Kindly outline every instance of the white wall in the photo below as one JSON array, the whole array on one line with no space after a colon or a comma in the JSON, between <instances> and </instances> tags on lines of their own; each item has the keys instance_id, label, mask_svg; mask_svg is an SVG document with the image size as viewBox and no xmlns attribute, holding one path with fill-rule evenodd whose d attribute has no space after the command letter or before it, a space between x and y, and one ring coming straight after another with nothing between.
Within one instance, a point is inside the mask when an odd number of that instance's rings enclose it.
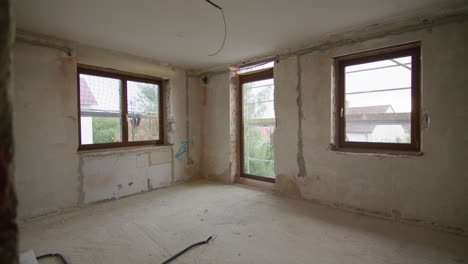
<instances>
[{"instance_id":1,"label":"white wall","mask_svg":"<svg viewBox=\"0 0 468 264\"><path fill-rule=\"evenodd\" d=\"M16 177L19 202L18 214L21 219L45 214L66 208L74 207L83 203L101 200L118 198L126 195L163 187L199 176L200 145L194 144L190 154L194 162L192 166L186 167L187 153L181 155L181 160L173 160L173 156L182 146L182 142L187 140L187 98L189 102L189 119L193 120L190 124L189 139L200 143L201 97L197 86L189 85L189 91L186 86L186 73L182 70L162 65L157 62L103 49L73 44L77 56L69 57L61 51L53 48L33 45L20 40L15 45L15 94L14 99L16 154ZM172 115L172 126L167 127L173 146L142 148L126 150L78 153L77 88L76 73L77 63L81 63L168 79L169 99ZM42 40L43 44L47 45L47 41Z\"/></svg>"},{"instance_id":2,"label":"white wall","mask_svg":"<svg viewBox=\"0 0 468 264\"><path fill-rule=\"evenodd\" d=\"M368 141L373 142L378 142L397 139L404 140L407 136L408 138L411 136L405 134L405 131L402 125L376 125L375 128L369 136L369 137Z\"/></svg>"},{"instance_id":3,"label":"white wall","mask_svg":"<svg viewBox=\"0 0 468 264\"><path fill-rule=\"evenodd\" d=\"M82 144L92 144L93 142L93 128L92 117L81 116L80 120L81 122L81 140Z\"/></svg>"},{"instance_id":4,"label":"white wall","mask_svg":"<svg viewBox=\"0 0 468 264\"><path fill-rule=\"evenodd\" d=\"M468 128L468 77L466 70L468 39L468 22L443 25L428 29L391 35L351 44L328 48L299 56L292 56L282 59L275 67L275 107L277 122L275 137L275 162L277 178L276 189L281 192L331 205L371 214L414 222L421 222L455 232L463 232L468 229L468 173L466 132ZM332 128L333 58L339 56L416 41L422 41L422 110L430 114L431 120L430 127L422 131L422 146L423 156L397 156L351 153L340 153L329 149L333 133ZM208 87L208 103L206 107L204 133L205 146L203 150L204 159L202 172L204 176L226 181L230 175L223 172L229 169L229 78L227 73L212 75ZM301 96L303 113L302 130L299 130L298 95L297 85L299 75L301 79ZM302 158L305 162L305 176L301 177L298 164ZM303 155L299 155L298 142L300 136L303 142Z\"/></svg>"},{"instance_id":5,"label":"white wall","mask_svg":"<svg viewBox=\"0 0 468 264\"><path fill-rule=\"evenodd\" d=\"M275 138L275 150L278 179L277 190L288 193L294 193L305 199L318 201L342 207L353 208L364 212L416 222L423 222L458 232L468 229L468 175L466 133L468 129L468 108L466 102L468 95L468 76L466 72L468 37L468 22L457 24L444 25L435 28L380 38L310 53L300 56L303 110L304 116L302 124L303 150L307 173L305 177L298 177L299 170L296 158L298 151L298 108L296 100L298 94L296 88L298 77L297 57L290 57L280 62L275 69L276 99L275 104L278 123ZM328 149L332 136L332 71L333 57L415 41L422 41L422 109L431 115L430 127L422 131L422 146L423 156L392 156L361 154L343 154Z\"/></svg>"},{"instance_id":6,"label":"white wall","mask_svg":"<svg viewBox=\"0 0 468 264\"><path fill-rule=\"evenodd\" d=\"M209 82L206 88L206 99L207 104L203 107L204 115L203 126L202 130L203 136L203 150L202 175L207 178L224 182L229 182L230 174L230 110L229 73L224 73L210 77Z\"/></svg>"},{"instance_id":7,"label":"white wall","mask_svg":"<svg viewBox=\"0 0 468 264\"><path fill-rule=\"evenodd\" d=\"M77 205L80 191L79 176L79 157L76 153L78 134L76 96L76 82L71 81L76 77L76 63L63 60L62 52L50 48L34 47L27 44L16 43L14 52L14 69L15 77L14 100L14 122L16 157L15 166L16 187L19 203L18 212L19 218L39 215L54 211L60 208L72 207Z\"/></svg>"},{"instance_id":8,"label":"white wall","mask_svg":"<svg viewBox=\"0 0 468 264\"><path fill-rule=\"evenodd\" d=\"M137 193L172 185L174 181L172 170L173 169L172 146L155 148L153 147L130 150L121 150L93 152L89 152L80 154L81 160L82 190L82 201L86 203L110 199L115 199Z\"/></svg>"}]
</instances>

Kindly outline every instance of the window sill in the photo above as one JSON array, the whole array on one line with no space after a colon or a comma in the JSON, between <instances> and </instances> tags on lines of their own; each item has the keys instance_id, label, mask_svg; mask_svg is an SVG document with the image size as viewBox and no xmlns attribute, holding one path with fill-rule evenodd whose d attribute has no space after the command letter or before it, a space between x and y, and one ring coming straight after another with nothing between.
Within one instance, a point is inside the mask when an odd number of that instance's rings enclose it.
<instances>
[{"instance_id":1,"label":"window sill","mask_svg":"<svg viewBox=\"0 0 468 264\"><path fill-rule=\"evenodd\" d=\"M77 154L83 157L86 157L105 156L122 154L135 153L145 153L150 152L156 150L156 151L163 150L172 150L172 144L165 144L163 145L155 145L137 146L133 146L114 148L99 149L89 150L79 150L78 149Z\"/></svg>"},{"instance_id":2,"label":"window sill","mask_svg":"<svg viewBox=\"0 0 468 264\"><path fill-rule=\"evenodd\" d=\"M365 155L379 156L400 157L407 157L412 156L410 157L419 156L423 156L424 154L423 152L417 151L394 150L374 149L370 149L350 148L337 148L333 149L329 149L332 151L338 154Z\"/></svg>"}]
</instances>

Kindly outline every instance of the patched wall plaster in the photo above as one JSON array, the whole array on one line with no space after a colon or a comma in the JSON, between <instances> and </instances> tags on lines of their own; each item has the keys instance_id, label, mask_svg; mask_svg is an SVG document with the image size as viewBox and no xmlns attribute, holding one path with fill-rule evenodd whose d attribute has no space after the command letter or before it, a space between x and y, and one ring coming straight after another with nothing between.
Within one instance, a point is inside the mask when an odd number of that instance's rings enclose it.
<instances>
[{"instance_id":1,"label":"patched wall plaster","mask_svg":"<svg viewBox=\"0 0 468 264\"><path fill-rule=\"evenodd\" d=\"M198 86L192 84L192 77L187 85L188 76L183 70L162 65L154 61L103 49L66 42L19 35L15 48L15 131L17 153L16 166L16 178L19 200L19 218L26 218L41 215L95 201L117 198L135 193L168 186L198 176L201 150L200 138L201 99ZM112 151L90 152L78 153L77 92L76 70L78 63L108 68L122 71L160 77L166 79L166 135L169 146ZM187 154L184 150L185 142L192 142L190 154L193 164L187 166ZM187 118L194 119L187 130Z\"/></svg>"},{"instance_id":2,"label":"patched wall plaster","mask_svg":"<svg viewBox=\"0 0 468 264\"><path fill-rule=\"evenodd\" d=\"M467 98L468 82L463 65L468 58L465 48L468 44L468 23L464 22L374 39L352 44L309 53L283 60L275 67L275 109L277 114L278 126L275 135L276 172L278 176L277 189L282 192L293 193L305 199L319 201L327 204L357 209L374 214L393 218L426 223L456 232L462 232L468 230L468 199L465 188L468 184L466 175L468 168L466 164L467 146L461 142L468 127L468 110L463 98ZM431 114L431 127L422 131L422 146L423 156L395 156L360 154L345 154L329 150L328 146L332 140L333 83L332 76L333 57L405 43L421 40L422 54L422 109ZM301 130L303 146L303 156L307 173L303 176L301 166L294 164L288 156L294 153L300 153L299 147L289 142L296 137L297 129ZM294 99L301 97L303 113L302 124L290 117L297 116L300 109ZM297 78L301 78L301 94L297 94Z\"/></svg>"},{"instance_id":3,"label":"patched wall plaster","mask_svg":"<svg viewBox=\"0 0 468 264\"><path fill-rule=\"evenodd\" d=\"M354 40L350 33L343 38L336 36L331 40L308 50L282 57L274 69L275 83L275 108L277 123L275 134L275 168L277 176L276 191L329 205L373 215L427 225L457 233L465 233L468 228L468 197L465 188L468 184L466 174L468 170L466 160L468 146L463 143L468 126L468 110L465 100L468 96L467 77L464 66L468 58L466 47L468 43L468 22L458 15L454 20L420 26L408 26L382 34L370 28ZM339 56L406 43L422 41L422 111L431 115L431 126L422 131L422 156L340 153L329 149L333 134L333 58ZM213 144L204 148L204 156L217 158L213 168L219 168L216 174L218 179L228 181L229 174L221 173L229 168L229 143L227 123L229 119L229 75L224 73L211 75L208 87L209 100L206 108L211 118L205 128L205 140Z\"/></svg>"}]
</instances>

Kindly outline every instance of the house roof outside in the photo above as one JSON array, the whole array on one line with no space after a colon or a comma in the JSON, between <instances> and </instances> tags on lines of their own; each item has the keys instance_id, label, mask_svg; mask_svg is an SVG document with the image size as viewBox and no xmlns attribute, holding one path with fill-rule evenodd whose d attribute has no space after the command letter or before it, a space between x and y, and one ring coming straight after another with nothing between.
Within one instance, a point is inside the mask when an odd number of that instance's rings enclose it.
<instances>
[{"instance_id":1,"label":"house roof outside","mask_svg":"<svg viewBox=\"0 0 468 264\"><path fill-rule=\"evenodd\" d=\"M358 124L349 124L349 122L346 126L346 133L363 133L367 134L372 133L376 126L376 125Z\"/></svg>"},{"instance_id":2,"label":"house roof outside","mask_svg":"<svg viewBox=\"0 0 468 264\"><path fill-rule=\"evenodd\" d=\"M97 102L88 84L84 78L80 78L80 105L86 105L88 106L93 105L97 105Z\"/></svg>"},{"instance_id":3,"label":"house roof outside","mask_svg":"<svg viewBox=\"0 0 468 264\"><path fill-rule=\"evenodd\" d=\"M352 107L348 107L346 110L346 114L349 115L353 114L354 115L377 114L390 113L394 113L394 110L391 105L379 105L377 106ZM354 124L351 122L346 122L346 133L366 133L364 134L372 133L376 126L375 124Z\"/></svg>"},{"instance_id":4,"label":"house roof outside","mask_svg":"<svg viewBox=\"0 0 468 264\"><path fill-rule=\"evenodd\" d=\"M347 107L346 110L346 114L374 114L389 113L393 113L395 112L392 106L390 105L379 105L375 106L371 106L355 107ZM387 110L391 110L390 112Z\"/></svg>"}]
</instances>

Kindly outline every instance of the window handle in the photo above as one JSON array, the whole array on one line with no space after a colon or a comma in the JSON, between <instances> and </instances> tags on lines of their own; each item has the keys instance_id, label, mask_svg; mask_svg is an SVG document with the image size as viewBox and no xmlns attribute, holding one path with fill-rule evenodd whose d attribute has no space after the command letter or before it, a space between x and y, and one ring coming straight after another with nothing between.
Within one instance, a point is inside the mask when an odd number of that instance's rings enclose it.
<instances>
[{"instance_id":1,"label":"window handle","mask_svg":"<svg viewBox=\"0 0 468 264\"><path fill-rule=\"evenodd\" d=\"M341 118L343 118L344 114L344 109L342 106L340 113Z\"/></svg>"}]
</instances>

